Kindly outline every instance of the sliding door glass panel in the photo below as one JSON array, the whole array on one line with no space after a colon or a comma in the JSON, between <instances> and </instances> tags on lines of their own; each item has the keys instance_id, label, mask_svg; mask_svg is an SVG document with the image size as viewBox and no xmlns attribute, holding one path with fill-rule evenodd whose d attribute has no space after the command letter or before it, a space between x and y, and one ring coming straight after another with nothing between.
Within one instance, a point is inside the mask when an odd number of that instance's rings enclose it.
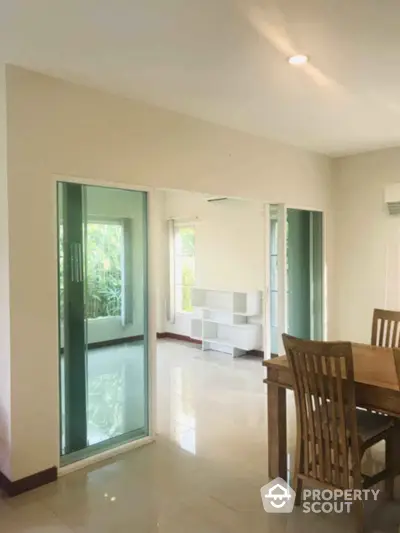
<instances>
[{"instance_id":1,"label":"sliding door glass panel","mask_svg":"<svg viewBox=\"0 0 400 533\"><path fill-rule=\"evenodd\" d=\"M311 316L310 299L310 217L308 211L293 209L287 209L288 232L287 236L288 296L288 330L289 334L305 339L310 339L311 335L311 327L310 320Z\"/></svg>"},{"instance_id":2,"label":"sliding door glass panel","mask_svg":"<svg viewBox=\"0 0 400 533\"><path fill-rule=\"evenodd\" d=\"M64 188L59 187L59 205L60 209L59 228L59 251L60 259L59 263L60 283L60 328L61 335L60 360L62 419L62 445L64 453L72 453L85 447L87 439L85 412L80 407L86 403L86 349L84 297L83 218L83 192L81 186L76 184L71 184Z\"/></svg>"},{"instance_id":3,"label":"sliding door glass panel","mask_svg":"<svg viewBox=\"0 0 400 533\"><path fill-rule=\"evenodd\" d=\"M323 311L324 307L323 298L324 289L323 244L323 216L322 212L311 212L310 226L311 258L310 262L311 270L311 338L314 340L323 340L324 336L323 326L324 322L324 315Z\"/></svg>"},{"instance_id":4,"label":"sliding door glass panel","mask_svg":"<svg viewBox=\"0 0 400 533\"><path fill-rule=\"evenodd\" d=\"M59 203L59 267L61 422L63 463L67 463L127 441L148 435L147 292L147 195L142 192L60 183L58 187Z\"/></svg>"},{"instance_id":5,"label":"sliding door glass panel","mask_svg":"<svg viewBox=\"0 0 400 533\"><path fill-rule=\"evenodd\" d=\"M305 339L321 340L323 336L323 268L322 231L322 213L296 209L287 209L287 257L288 311L288 330L289 334Z\"/></svg>"},{"instance_id":6,"label":"sliding door glass panel","mask_svg":"<svg viewBox=\"0 0 400 533\"><path fill-rule=\"evenodd\" d=\"M87 315L88 327L87 377L88 395L87 415L89 444L95 444L131 433L140 436L147 434L147 346L146 324L147 320L145 300L147 296L146 277L147 230L146 225L146 193L95 187L87 187L87 285L86 298L91 304L91 313Z\"/></svg>"}]
</instances>

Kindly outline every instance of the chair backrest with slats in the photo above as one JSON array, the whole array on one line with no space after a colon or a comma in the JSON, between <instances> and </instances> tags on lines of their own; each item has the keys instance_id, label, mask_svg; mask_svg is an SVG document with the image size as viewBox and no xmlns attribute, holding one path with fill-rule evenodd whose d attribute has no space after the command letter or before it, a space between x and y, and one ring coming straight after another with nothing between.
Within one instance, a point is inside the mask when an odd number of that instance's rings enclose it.
<instances>
[{"instance_id":1,"label":"chair backrest with slats","mask_svg":"<svg viewBox=\"0 0 400 533\"><path fill-rule=\"evenodd\" d=\"M374 309L372 328L371 345L392 348L400 347L400 312L380 309Z\"/></svg>"},{"instance_id":2,"label":"chair backrest with slats","mask_svg":"<svg viewBox=\"0 0 400 533\"><path fill-rule=\"evenodd\" d=\"M333 486L343 488L351 488L351 467L359 463L359 449L357 437L357 428L354 375L351 343L332 343L300 340L283 334L283 340L290 368L293 374L298 433L298 451L301 455L298 466L299 472L302 476Z\"/></svg>"}]
</instances>

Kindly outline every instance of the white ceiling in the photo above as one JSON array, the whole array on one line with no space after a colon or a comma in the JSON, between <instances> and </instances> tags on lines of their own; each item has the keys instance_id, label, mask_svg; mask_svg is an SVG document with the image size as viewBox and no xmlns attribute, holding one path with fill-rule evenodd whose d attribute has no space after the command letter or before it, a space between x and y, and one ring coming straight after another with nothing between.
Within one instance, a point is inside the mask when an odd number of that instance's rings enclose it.
<instances>
[{"instance_id":1,"label":"white ceiling","mask_svg":"<svg viewBox=\"0 0 400 533\"><path fill-rule=\"evenodd\" d=\"M1 0L0 5L0 60L140 99L238 129L333 155L356 152L400 144L400 0ZM292 67L284 59L292 53L308 53L312 61L304 68Z\"/></svg>"}]
</instances>

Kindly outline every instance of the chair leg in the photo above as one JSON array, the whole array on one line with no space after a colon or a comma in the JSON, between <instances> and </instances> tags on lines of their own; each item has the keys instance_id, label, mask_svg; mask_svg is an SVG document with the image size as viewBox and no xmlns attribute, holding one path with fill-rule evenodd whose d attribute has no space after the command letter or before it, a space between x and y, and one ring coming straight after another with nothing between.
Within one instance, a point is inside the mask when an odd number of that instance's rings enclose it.
<instances>
[{"instance_id":1,"label":"chair leg","mask_svg":"<svg viewBox=\"0 0 400 533\"><path fill-rule=\"evenodd\" d=\"M388 499L394 499L394 492L395 470L396 444L395 441L395 434L392 430L388 435L385 440L385 468L389 475L385 480L385 492Z\"/></svg>"},{"instance_id":2,"label":"chair leg","mask_svg":"<svg viewBox=\"0 0 400 533\"><path fill-rule=\"evenodd\" d=\"M356 524L356 529L357 533L363 533L365 524L364 517L364 504L363 500L354 500L352 504L352 509ZM356 464L353 464L353 489L362 489L363 487L361 469L361 463L363 454L360 449L360 455L359 459Z\"/></svg>"},{"instance_id":3,"label":"chair leg","mask_svg":"<svg viewBox=\"0 0 400 533\"><path fill-rule=\"evenodd\" d=\"M293 488L296 493L295 502L295 506L301 505L302 498L303 480L299 479L298 475L301 470L301 464L303 460L303 443L299 437L298 437L297 441L295 459L294 469Z\"/></svg>"},{"instance_id":4,"label":"chair leg","mask_svg":"<svg viewBox=\"0 0 400 533\"><path fill-rule=\"evenodd\" d=\"M295 500L295 506L300 506L302 501L302 500L303 480L298 478L297 474L294 478L293 487L296 493Z\"/></svg>"},{"instance_id":5,"label":"chair leg","mask_svg":"<svg viewBox=\"0 0 400 533\"><path fill-rule=\"evenodd\" d=\"M363 533L364 531L364 506L363 501L361 501L357 500L352 503L352 511L353 511L356 524L356 532L359 533Z\"/></svg>"}]
</instances>

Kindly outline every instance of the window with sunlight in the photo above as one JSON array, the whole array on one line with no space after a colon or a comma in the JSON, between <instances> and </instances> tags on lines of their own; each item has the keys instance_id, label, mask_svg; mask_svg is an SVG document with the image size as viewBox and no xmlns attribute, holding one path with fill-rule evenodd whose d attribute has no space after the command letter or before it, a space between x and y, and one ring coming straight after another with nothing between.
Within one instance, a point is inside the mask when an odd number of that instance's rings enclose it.
<instances>
[{"instance_id":1,"label":"window with sunlight","mask_svg":"<svg viewBox=\"0 0 400 533\"><path fill-rule=\"evenodd\" d=\"M175 267L175 303L177 312L192 312L192 307L191 294L192 289L195 284L195 230L194 226L175 226L174 243Z\"/></svg>"}]
</instances>

